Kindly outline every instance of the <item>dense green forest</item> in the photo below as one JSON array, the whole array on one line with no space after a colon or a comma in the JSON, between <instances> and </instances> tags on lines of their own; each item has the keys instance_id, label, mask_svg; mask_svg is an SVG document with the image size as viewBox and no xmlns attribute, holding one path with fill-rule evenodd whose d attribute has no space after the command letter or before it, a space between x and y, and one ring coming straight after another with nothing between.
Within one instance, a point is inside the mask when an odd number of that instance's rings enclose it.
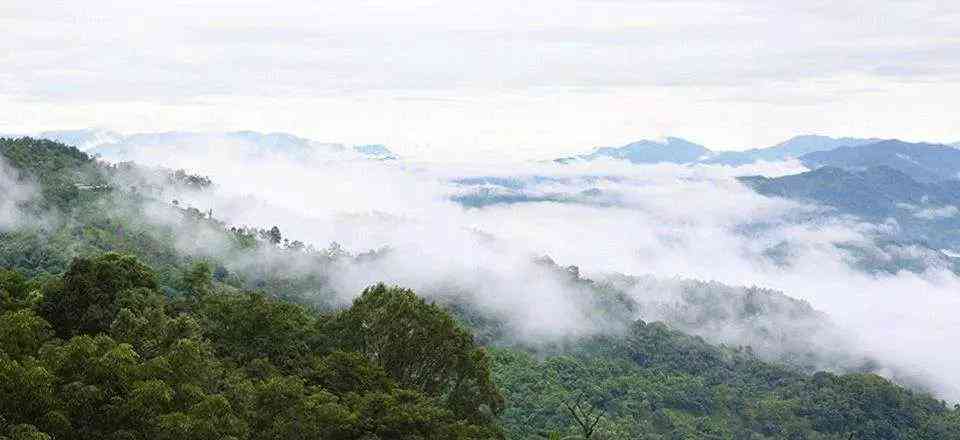
<instances>
[{"instance_id":1,"label":"dense green forest","mask_svg":"<svg viewBox=\"0 0 960 440\"><path fill-rule=\"evenodd\" d=\"M581 304L620 330L537 343L513 338L503 320L471 305L468 294L433 302L399 286L374 285L357 294L352 304L339 304L326 280L342 261L363 262L389 249L352 256L335 245L320 250L283 236L279 227L227 227L212 214L173 200L216 184L205 177L129 164L104 164L72 147L48 141L24 138L0 140L1 169L19 189L0 194L0 206L14 205L16 211L0 227L0 438L19 439L444 439L497 438L526 439L960 439L960 411L918 390L907 389L870 373L835 374L810 371L808 363L763 361L751 347L718 346L688 332L694 328L635 319L633 311L649 306L629 299L614 285L583 280L575 270L543 261L544 270L563 271L581 288ZM681 316L690 324L771 312L810 317L816 313L762 290L729 291L693 284L698 302L717 303L720 295L739 295L735 308Z\"/></svg>"}]
</instances>

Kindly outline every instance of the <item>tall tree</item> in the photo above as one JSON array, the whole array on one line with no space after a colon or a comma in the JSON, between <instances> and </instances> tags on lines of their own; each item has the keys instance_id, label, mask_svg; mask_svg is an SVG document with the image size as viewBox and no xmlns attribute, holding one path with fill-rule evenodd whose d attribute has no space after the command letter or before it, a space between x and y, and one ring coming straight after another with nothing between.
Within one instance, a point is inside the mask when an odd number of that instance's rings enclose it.
<instances>
[{"instance_id":1,"label":"tall tree","mask_svg":"<svg viewBox=\"0 0 960 440\"><path fill-rule=\"evenodd\" d=\"M52 323L59 335L66 337L79 334L93 334L107 331L119 310L117 299L122 291L138 288L156 289L157 285L156 277L152 270L141 263L134 257L112 253L108 253L96 258L76 258L63 277L46 285L43 291L44 297L41 307L43 316Z\"/></svg>"},{"instance_id":2,"label":"tall tree","mask_svg":"<svg viewBox=\"0 0 960 440\"><path fill-rule=\"evenodd\" d=\"M486 351L475 344L472 335L459 326L447 313L435 305L427 303L409 290L380 284L366 289L350 308L340 313L331 325L335 326L345 348L365 354L373 364L382 368L402 387L420 391L427 395L440 399L459 416L474 421L489 420L499 414L504 405L503 399L491 379L489 361Z\"/></svg>"}]
</instances>

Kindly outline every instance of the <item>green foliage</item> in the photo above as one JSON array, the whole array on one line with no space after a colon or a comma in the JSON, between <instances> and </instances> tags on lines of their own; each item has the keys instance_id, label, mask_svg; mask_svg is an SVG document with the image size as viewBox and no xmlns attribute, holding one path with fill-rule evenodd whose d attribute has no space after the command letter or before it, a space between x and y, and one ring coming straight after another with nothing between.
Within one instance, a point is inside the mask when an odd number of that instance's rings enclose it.
<instances>
[{"instance_id":1,"label":"green foliage","mask_svg":"<svg viewBox=\"0 0 960 440\"><path fill-rule=\"evenodd\" d=\"M4 440L8 439L13 440L50 440L51 438L48 434L38 431L35 426L26 424L11 426L8 430L9 437L0 435L0 439Z\"/></svg>"},{"instance_id":2,"label":"green foliage","mask_svg":"<svg viewBox=\"0 0 960 440\"><path fill-rule=\"evenodd\" d=\"M0 157L20 171L20 180L39 184L42 196L33 207L38 210L51 208L61 210L68 210L83 200L82 193L77 186L94 188L106 186L106 181L93 159L88 155L73 147L67 147L52 141L26 138L0 139Z\"/></svg>"},{"instance_id":3,"label":"green foliage","mask_svg":"<svg viewBox=\"0 0 960 440\"><path fill-rule=\"evenodd\" d=\"M77 258L66 273L45 283L43 302L0 313L0 409L0 434L6 438L107 439L349 439L374 438L407 439L484 439L501 437L496 419L461 411L447 404L474 387L414 387L409 377L387 370L334 331L369 310L345 310L337 323L304 307L253 293L234 293L215 290L210 281L210 266L196 265L183 272L193 297L172 299L159 292L154 272L133 257L106 253L98 258ZM457 371L433 370L431 379L439 383L463 383L485 379L483 385L494 392L487 363L461 364L465 358L476 359L480 350L467 342L473 340L440 309L427 305L410 293L408 313L421 319L411 324L431 325L418 330L421 338L439 343L452 332L459 343L424 347L418 353L428 359L458 358ZM34 282L6 273L4 288L20 297ZM360 331L378 335L390 334L389 322L380 321ZM67 340L52 337L54 328Z\"/></svg>"},{"instance_id":4,"label":"green foliage","mask_svg":"<svg viewBox=\"0 0 960 440\"><path fill-rule=\"evenodd\" d=\"M36 352L42 345L52 337L52 333L49 323L41 318L31 309L14 310L0 314L0 350L16 359L21 359Z\"/></svg>"},{"instance_id":5,"label":"green foliage","mask_svg":"<svg viewBox=\"0 0 960 440\"><path fill-rule=\"evenodd\" d=\"M37 283L31 282L20 273L16 271L0 269L0 311L13 310L30 307L38 301L39 297Z\"/></svg>"},{"instance_id":6,"label":"green foliage","mask_svg":"<svg viewBox=\"0 0 960 440\"><path fill-rule=\"evenodd\" d=\"M111 253L92 259L76 258L61 280L47 284L44 289L44 298L41 309L45 318L55 324L58 334L65 336L100 333L108 329L119 311L117 299L122 292L137 288L155 289L157 286L156 275L134 257Z\"/></svg>"},{"instance_id":7,"label":"green foliage","mask_svg":"<svg viewBox=\"0 0 960 440\"><path fill-rule=\"evenodd\" d=\"M318 318L299 305L267 299L263 294L243 293L235 295L214 295L205 299L199 306L198 315L206 331L212 338L217 352L224 356L229 356L242 363L264 359L275 365L291 371L307 362L319 338L316 327Z\"/></svg>"},{"instance_id":8,"label":"green foliage","mask_svg":"<svg viewBox=\"0 0 960 440\"><path fill-rule=\"evenodd\" d=\"M601 416L591 438L690 439L762 438L807 439L958 439L956 410L948 409L943 402L903 388L872 374L834 375L822 372L810 377L761 362L747 353L715 347L661 325L638 322L621 338L594 338L577 342L563 354L538 359L534 354L515 349L494 350L494 378L504 391L508 405L501 419L510 438L585 438L583 428L569 408L574 407L582 419L595 420L583 415Z\"/></svg>"},{"instance_id":9,"label":"green foliage","mask_svg":"<svg viewBox=\"0 0 960 440\"><path fill-rule=\"evenodd\" d=\"M389 287L379 284L364 291L351 308L339 314L331 324L339 336L342 345L367 356L373 364L381 368L397 380L400 386L421 391L428 395L442 397L446 406L456 413L474 421L481 421L497 415L503 407L502 397L489 376L489 360L484 349L476 346L471 335L463 329L445 312L435 305L427 304L410 290Z\"/></svg>"},{"instance_id":10,"label":"green foliage","mask_svg":"<svg viewBox=\"0 0 960 440\"><path fill-rule=\"evenodd\" d=\"M209 263L205 261L201 261L193 264L183 275L181 283L182 289L195 296L201 297L205 296L211 292L213 279L213 271Z\"/></svg>"}]
</instances>

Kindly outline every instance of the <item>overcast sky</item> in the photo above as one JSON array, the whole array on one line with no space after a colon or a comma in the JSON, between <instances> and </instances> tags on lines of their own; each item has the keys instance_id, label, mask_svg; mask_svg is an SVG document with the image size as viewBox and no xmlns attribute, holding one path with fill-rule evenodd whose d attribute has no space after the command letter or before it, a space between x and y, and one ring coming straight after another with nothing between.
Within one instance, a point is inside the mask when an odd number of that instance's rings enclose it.
<instances>
[{"instance_id":1,"label":"overcast sky","mask_svg":"<svg viewBox=\"0 0 960 440\"><path fill-rule=\"evenodd\" d=\"M258 1L154 2L7 0L0 2L0 133L97 126L125 132L173 130L235 130L285 131L324 141L386 144L404 155L426 158L528 158L549 157L667 135L684 137L718 150L767 146L799 133L883 137L948 142L960 141L960 1L941 1L619 1L615 0L449 1Z\"/></svg>"}]
</instances>

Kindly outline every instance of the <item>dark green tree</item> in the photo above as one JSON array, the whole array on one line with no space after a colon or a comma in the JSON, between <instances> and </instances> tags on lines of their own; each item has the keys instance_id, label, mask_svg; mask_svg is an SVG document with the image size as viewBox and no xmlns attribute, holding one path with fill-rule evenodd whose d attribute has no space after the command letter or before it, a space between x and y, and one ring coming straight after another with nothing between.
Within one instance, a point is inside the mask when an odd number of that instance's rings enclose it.
<instances>
[{"instance_id":1,"label":"dark green tree","mask_svg":"<svg viewBox=\"0 0 960 440\"><path fill-rule=\"evenodd\" d=\"M462 328L444 311L435 305L427 303L409 290L380 284L366 289L350 308L339 314L331 324L341 339L340 344L345 349L362 353L375 365L381 368L402 387L419 391L439 399L457 415L474 422L490 422L503 408L503 399L490 377L489 359L485 350L476 345L471 334Z\"/></svg>"},{"instance_id":2,"label":"dark green tree","mask_svg":"<svg viewBox=\"0 0 960 440\"><path fill-rule=\"evenodd\" d=\"M107 331L119 310L117 299L123 291L138 288L156 289L157 282L153 271L133 257L112 253L108 253L96 258L76 258L61 279L47 284L43 291L44 297L41 305L42 315L53 324L58 334L64 337L80 334L94 334Z\"/></svg>"}]
</instances>

